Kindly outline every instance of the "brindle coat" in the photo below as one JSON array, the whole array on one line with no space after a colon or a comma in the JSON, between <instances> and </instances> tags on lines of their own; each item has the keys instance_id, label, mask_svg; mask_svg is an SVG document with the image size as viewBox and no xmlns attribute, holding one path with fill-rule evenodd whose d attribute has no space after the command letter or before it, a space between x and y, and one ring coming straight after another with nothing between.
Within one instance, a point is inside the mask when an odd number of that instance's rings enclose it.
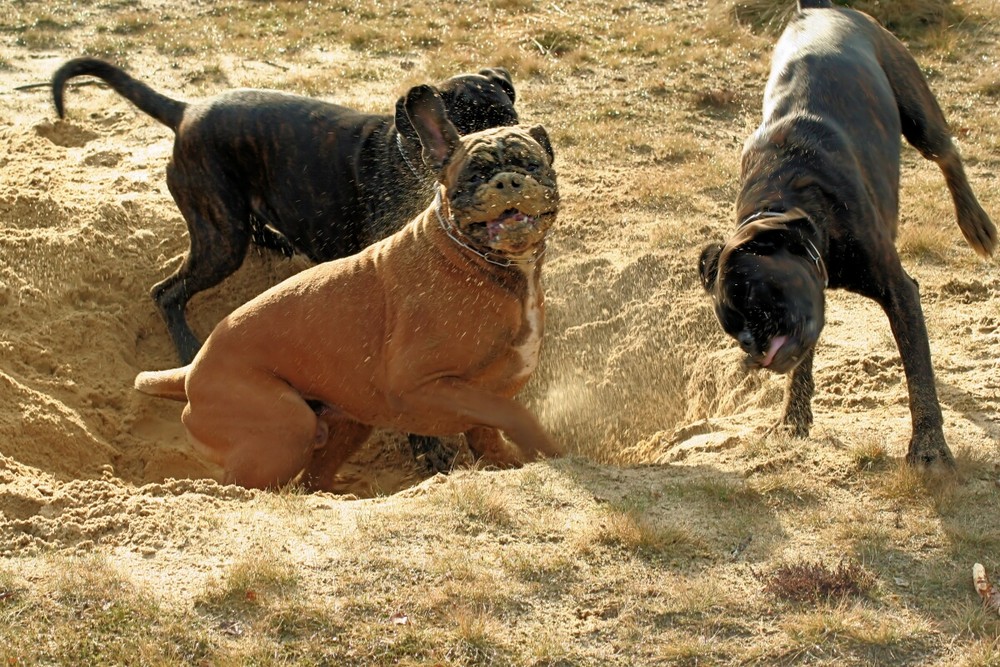
<instances>
[{"instance_id":1,"label":"brindle coat","mask_svg":"<svg viewBox=\"0 0 1000 667\"><path fill-rule=\"evenodd\" d=\"M747 354L747 365L792 373L781 425L800 437L808 434L812 421L813 355L824 317L824 287L842 288L876 300L886 313L902 359L910 399L912 434L906 459L912 464L954 463L942 431L942 415L935 388L929 345L916 282L905 273L894 245L897 232L901 134L926 158L939 165L953 200L960 229L972 248L984 258L995 253L997 231L971 190L943 114L913 58L899 41L862 12L832 7L828 0L800 0L798 10L777 44L764 97L763 122L744 145L740 190L736 203L737 231L726 243L706 246L699 261L703 285L713 296L717 315L726 332L737 339Z\"/></svg>"}]
</instances>

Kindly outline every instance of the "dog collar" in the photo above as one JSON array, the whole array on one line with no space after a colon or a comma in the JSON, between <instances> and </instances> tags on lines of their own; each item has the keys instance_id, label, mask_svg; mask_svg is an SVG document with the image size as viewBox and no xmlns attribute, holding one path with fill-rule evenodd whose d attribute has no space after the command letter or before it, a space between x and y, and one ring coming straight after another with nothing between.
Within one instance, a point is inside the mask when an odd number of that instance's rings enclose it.
<instances>
[{"instance_id":1,"label":"dog collar","mask_svg":"<svg viewBox=\"0 0 1000 667\"><path fill-rule=\"evenodd\" d=\"M442 198L440 187L436 194L433 205L440 226L449 238L461 247L473 253L489 263L503 267L527 265L535 263L542 258L546 249L544 243L540 244L540 250L536 249L534 254L525 258L517 258L494 252L484 252L472 246L461 237L461 233L449 214L447 222L441 211Z\"/></svg>"},{"instance_id":2,"label":"dog collar","mask_svg":"<svg viewBox=\"0 0 1000 667\"><path fill-rule=\"evenodd\" d=\"M419 181L423 181L424 179L416 169L406 153L402 141L401 135L397 130L396 137L396 142L397 148L403 161L412 175Z\"/></svg>"},{"instance_id":3,"label":"dog collar","mask_svg":"<svg viewBox=\"0 0 1000 667\"><path fill-rule=\"evenodd\" d=\"M829 281L829 276L823 259L816 246L810 239L803 237L806 253L816 266L818 272L824 279L824 288L828 287ZM742 220L737 226L737 230L753 222L763 219L782 217L787 215L787 211L762 210L753 213Z\"/></svg>"}]
</instances>

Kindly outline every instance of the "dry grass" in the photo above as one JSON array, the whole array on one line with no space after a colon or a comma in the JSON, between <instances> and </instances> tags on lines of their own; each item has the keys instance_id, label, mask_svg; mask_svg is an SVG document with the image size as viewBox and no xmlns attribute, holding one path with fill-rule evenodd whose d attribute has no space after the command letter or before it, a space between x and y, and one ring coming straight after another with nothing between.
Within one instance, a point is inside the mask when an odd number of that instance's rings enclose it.
<instances>
[{"instance_id":1,"label":"dry grass","mask_svg":"<svg viewBox=\"0 0 1000 667\"><path fill-rule=\"evenodd\" d=\"M944 28L963 20L964 16L962 9L950 0L897 0L890 2L875 0L835 0L835 4L863 11L874 17L883 25L897 34L911 36L933 28ZM794 11L795 2L771 2L767 0L713 0L709 3L715 12L731 17L739 23L777 33L781 30Z\"/></svg>"},{"instance_id":2,"label":"dry grass","mask_svg":"<svg viewBox=\"0 0 1000 667\"><path fill-rule=\"evenodd\" d=\"M858 563L841 561L834 568L820 561L802 561L780 564L768 573L757 575L763 587L764 592L781 600L797 602L827 602L850 597L866 597L875 585L875 577Z\"/></svg>"}]
</instances>

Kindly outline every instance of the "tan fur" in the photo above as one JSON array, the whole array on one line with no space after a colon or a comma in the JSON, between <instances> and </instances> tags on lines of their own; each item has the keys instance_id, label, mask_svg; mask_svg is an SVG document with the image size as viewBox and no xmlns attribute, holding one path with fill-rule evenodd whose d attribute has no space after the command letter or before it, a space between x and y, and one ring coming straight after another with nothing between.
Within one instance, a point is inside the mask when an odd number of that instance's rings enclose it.
<instances>
[{"instance_id":1,"label":"tan fur","mask_svg":"<svg viewBox=\"0 0 1000 667\"><path fill-rule=\"evenodd\" d=\"M510 464L561 453L528 410L513 400L536 366L543 319L540 261L504 267L493 264L447 237L433 206L396 234L354 256L313 267L281 283L236 310L219 324L189 367L137 376L135 388L155 395L189 400L181 417L193 440L212 451L226 470L226 481L262 488L285 484L305 468L305 483L315 488L327 488L337 467L366 439L372 427L388 427L411 433L441 435L469 432L470 444L495 463ZM532 179L519 195L526 209L547 198L550 211L558 200L551 166L548 188ZM519 447L516 453L505 451L496 430L504 431ZM463 212L450 210L446 198L441 209L463 226ZM458 178L461 170L452 163L444 178ZM456 152L454 163L468 154Z\"/></svg>"}]
</instances>

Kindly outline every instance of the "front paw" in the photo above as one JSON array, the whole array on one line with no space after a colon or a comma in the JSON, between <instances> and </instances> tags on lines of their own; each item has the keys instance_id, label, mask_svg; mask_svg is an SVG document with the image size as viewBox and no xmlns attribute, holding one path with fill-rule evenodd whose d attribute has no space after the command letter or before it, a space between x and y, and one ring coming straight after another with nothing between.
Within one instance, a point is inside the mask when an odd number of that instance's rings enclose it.
<instances>
[{"instance_id":1,"label":"front paw","mask_svg":"<svg viewBox=\"0 0 1000 667\"><path fill-rule=\"evenodd\" d=\"M519 450L505 439L497 429L486 427L476 427L465 433L470 450L479 460L483 464L499 468L514 468L521 467L524 463Z\"/></svg>"},{"instance_id":2,"label":"front paw","mask_svg":"<svg viewBox=\"0 0 1000 667\"><path fill-rule=\"evenodd\" d=\"M908 450L905 459L908 465L930 471L937 471L950 472L955 470L955 461L940 429L931 429L921 432L915 432L911 438Z\"/></svg>"},{"instance_id":3,"label":"front paw","mask_svg":"<svg viewBox=\"0 0 1000 667\"><path fill-rule=\"evenodd\" d=\"M786 407L785 411L780 420L768 429L767 435L777 433L796 438L808 438L813 421L811 408L808 403L799 406L789 403Z\"/></svg>"},{"instance_id":4,"label":"front paw","mask_svg":"<svg viewBox=\"0 0 1000 667\"><path fill-rule=\"evenodd\" d=\"M766 430L765 435L770 436L776 434L794 438L803 439L809 436L811 426L811 422L805 422L797 420L790 420L785 416Z\"/></svg>"},{"instance_id":5,"label":"front paw","mask_svg":"<svg viewBox=\"0 0 1000 667\"><path fill-rule=\"evenodd\" d=\"M455 465L457 456L457 452L443 442L440 438L413 434L408 434L408 440L414 460L422 462L428 471L435 474L440 473L446 474L451 472Z\"/></svg>"}]
</instances>

